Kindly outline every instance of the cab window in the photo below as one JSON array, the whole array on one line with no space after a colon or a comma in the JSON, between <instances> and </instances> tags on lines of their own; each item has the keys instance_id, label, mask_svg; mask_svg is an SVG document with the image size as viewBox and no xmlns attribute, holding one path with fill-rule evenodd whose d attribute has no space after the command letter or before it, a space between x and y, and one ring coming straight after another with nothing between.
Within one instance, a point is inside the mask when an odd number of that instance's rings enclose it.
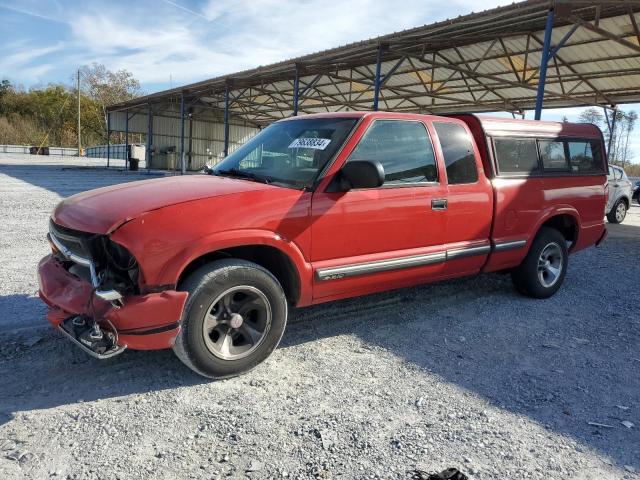
<instances>
[{"instance_id":1,"label":"cab window","mask_svg":"<svg viewBox=\"0 0 640 480\"><path fill-rule=\"evenodd\" d=\"M382 164L385 174L384 186L432 182L437 182L437 171L434 152L426 127L421 122L415 121L389 120L376 120L369 128L349 157L347 161L358 160L378 161Z\"/></svg>"},{"instance_id":2,"label":"cab window","mask_svg":"<svg viewBox=\"0 0 640 480\"><path fill-rule=\"evenodd\" d=\"M447 122L434 122L434 126L441 146L446 167L447 177L449 184L464 184L475 183L478 179L478 174L472 140L464 127L460 124Z\"/></svg>"}]
</instances>

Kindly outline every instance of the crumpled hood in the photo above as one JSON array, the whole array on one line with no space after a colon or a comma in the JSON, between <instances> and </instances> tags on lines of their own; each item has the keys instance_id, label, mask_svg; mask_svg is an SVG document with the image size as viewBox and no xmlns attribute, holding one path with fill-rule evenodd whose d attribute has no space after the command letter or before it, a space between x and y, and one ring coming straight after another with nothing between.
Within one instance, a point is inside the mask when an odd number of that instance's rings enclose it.
<instances>
[{"instance_id":1,"label":"crumpled hood","mask_svg":"<svg viewBox=\"0 0 640 480\"><path fill-rule=\"evenodd\" d=\"M207 175L186 175L138 181L101 188L77 194L67 198L60 202L52 214L52 218L55 223L74 230L102 234L108 234L126 222L147 212L168 206L204 198L235 194L263 189L278 188L264 184L237 179L218 177Z\"/></svg>"}]
</instances>

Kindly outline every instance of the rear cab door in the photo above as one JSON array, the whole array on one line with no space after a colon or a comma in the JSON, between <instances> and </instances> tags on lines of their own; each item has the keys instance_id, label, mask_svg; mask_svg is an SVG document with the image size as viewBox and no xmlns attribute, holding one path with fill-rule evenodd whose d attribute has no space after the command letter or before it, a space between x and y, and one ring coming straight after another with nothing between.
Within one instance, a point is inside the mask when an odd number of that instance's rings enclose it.
<instances>
[{"instance_id":1,"label":"rear cab door","mask_svg":"<svg viewBox=\"0 0 640 480\"><path fill-rule=\"evenodd\" d=\"M447 182L447 221L444 239L447 252L447 261L442 273L446 278L476 273L483 267L491 250L490 238L493 215L493 191L491 183L485 174L484 169L478 148L468 127L463 121L450 118L432 118L432 124L438 141L436 150L444 165Z\"/></svg>"}]
</instances>

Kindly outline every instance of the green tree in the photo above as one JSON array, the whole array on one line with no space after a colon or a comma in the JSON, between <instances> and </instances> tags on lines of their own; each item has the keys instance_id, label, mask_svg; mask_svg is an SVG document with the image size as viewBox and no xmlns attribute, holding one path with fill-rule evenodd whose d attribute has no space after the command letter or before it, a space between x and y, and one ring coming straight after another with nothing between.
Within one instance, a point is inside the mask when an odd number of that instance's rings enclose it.
<instances>
[{"instance_id":1,"label":"green tree","mask_svg":"<svg viewBox=\"0 0 640 480\"><path fill-rule=\"evenodd\" d=\"M578 121L582 123L591 123L601 128L605 122L604 115L600 111L600 110L592 107L585 110L578 116Z\"/></svg>"},{"instance_id":2,"label":"green tree","mask_svg":"<svg viewBox=\"0 0 640 480\"><path fill-rule=\"evenodd\" d=\"M129 100L141 95L142 91L139 81L133 77L131 73L125 70L121 70L114 72L107 69L104 65L94 63L89 66L84 66L81 70L81 82L83 93L86 95L99 106L106 131L106 117L107 119L106 107L109 105Z\"/></svg>"},{"instance_id":3,"label":"green tree","mask_svg":"<svg viewBox=\"0 0 640 480\"><path fill-rule=\"evenodd\" d=\"M12 85L8 80L1 80L0 85L0 143L35 145L41 144L73 147L77 146L77 92L75 88L60 84L51 84L43 88L35 88L28 90ZM139 82L127 71L110 72L103 66L95 64L84 69L86 76L82 79L83 87L81 91L82 132L85 145L100 144L106 142L106 105L133 98L141 93Z\"/></svg>"}]
</instances>

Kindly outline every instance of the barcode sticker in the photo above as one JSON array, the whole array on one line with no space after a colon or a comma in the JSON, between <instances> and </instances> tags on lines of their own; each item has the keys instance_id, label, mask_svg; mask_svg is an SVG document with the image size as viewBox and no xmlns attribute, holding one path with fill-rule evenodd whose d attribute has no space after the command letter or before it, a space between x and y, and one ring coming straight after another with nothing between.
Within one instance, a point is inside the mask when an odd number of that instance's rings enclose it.
<instances>
[{"instance_id":1,"label":"barcode sticker","mask_svg":"<svg viewBox=\"0 0 640 480\"><path fill-rule=\"evenodd\" d=\"M332 139L318 138L297 138L290 144L288 148L306 148L311 149L324 150L330 143Z\"/></svg>"}]
</instances>

